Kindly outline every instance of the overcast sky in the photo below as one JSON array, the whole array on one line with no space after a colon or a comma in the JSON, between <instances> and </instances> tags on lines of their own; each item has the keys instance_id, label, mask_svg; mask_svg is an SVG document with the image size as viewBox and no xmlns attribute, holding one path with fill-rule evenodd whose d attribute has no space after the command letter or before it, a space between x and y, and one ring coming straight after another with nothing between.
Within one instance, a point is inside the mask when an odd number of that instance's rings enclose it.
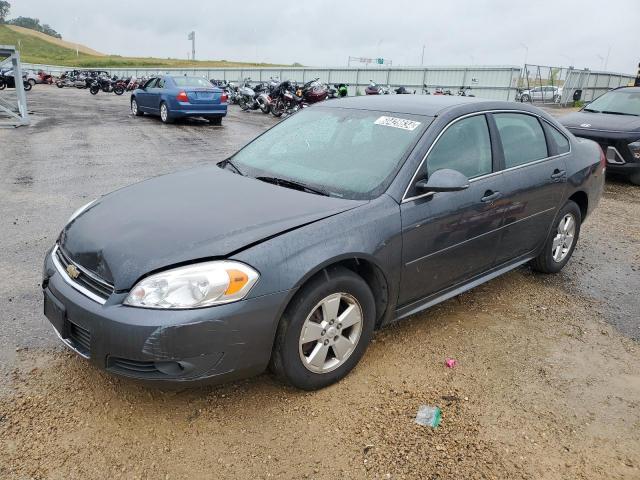
<instances>
[{"instance_id":1,"label":"overcast sky","mask_svg":"<svg viewBox=\"0 0 640 480\"><path fill-rule=\"evenodd\" d=\"M424 65L522 65L526 58L529 63L597 69L602 69L607 61L607 70L635 74L640 57L640 0L525 1L505 0L412 1L344 0L314 1L270 0L266 1L156 0L113 0L107 3L75 0L9 0L12 4L11 16L31 16L49 24L67 40L77 41L102 52L127 56L144 56L186 58L191 49L186 33L196 30L196 59L218 59L326 66L346 65L348 56L379 57L392 60L394 65L420 65L424 45Z\"/></svg>"}]
</instances>

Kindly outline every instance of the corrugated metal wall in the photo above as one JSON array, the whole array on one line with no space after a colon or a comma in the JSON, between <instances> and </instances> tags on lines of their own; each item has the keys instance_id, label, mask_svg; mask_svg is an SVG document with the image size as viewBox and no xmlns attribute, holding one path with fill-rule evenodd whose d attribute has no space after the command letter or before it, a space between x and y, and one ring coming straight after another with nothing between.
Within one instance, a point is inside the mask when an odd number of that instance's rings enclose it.
<instances>
[{"instance_id":1,"label":"corrugated metal wall","mask_svg":"<svg viewBox=\"0 0 640 480\"><path fill-rule=\"evenodd\" d=\"M271 78L287 79L299 82L304 82L317 78L329 84L344 83L349 85L349 95L356 95L357 90L364 94L364 89L372 80L376 83L393 87L403 86L421 95L424 83L433 94L434 89L439 87L456 93L461 87L470 87L474 95L484 98L500 100L514 100L516 91L517 81L520 75L520 68L511 66L458 66L460 67L392 68L310 68L219 68L92 68L96 70L107 70L113 75L124 76L151 76L166 73L181 75L186 74L201 75L211 79L234 81L240 81L245 78L251 78L252 82L267 81ZM67 70L71 70L78 67L70 67L50 65L24 64L24 68L39 69L58 75Z\"/></svg>"},{"instance_id":2,"label":"corrugated metal wall","mask_svg":"<svg viewBox=\"0 0 640 480\"><path fill-rule=\"evenodd\" d=\"M562 95L561 103L564 105L570 104L573 100L573 95L576 90L582 90L581 101L589 102L600 96L611 89L633 84L635 77L632 75L608 72L603 72L584 70L575 70L571 69L568 73Z\"/></svg>"}]
</instances>

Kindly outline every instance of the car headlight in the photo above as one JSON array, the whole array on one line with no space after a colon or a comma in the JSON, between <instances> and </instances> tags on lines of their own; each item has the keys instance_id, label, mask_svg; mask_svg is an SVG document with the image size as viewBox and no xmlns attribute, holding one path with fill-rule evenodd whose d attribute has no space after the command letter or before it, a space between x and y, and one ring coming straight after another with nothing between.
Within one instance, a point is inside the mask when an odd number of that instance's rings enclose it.
<instances>
[{"instance_id":1,"label":"car headlight","mask_svg":"<svg viewBox=\"0 0 640 480\"><path fill-rule=\"evenodd\" d=\"M67 224L71 223L77 217L86 210L93 204L98 200L96 199L95 199L90 202L86 204L74 211L70 218L68 219Z\"/></svg>"},{"instance_id":2,"label":"car headlight","mask_svg":"<svg viewBox=\"0 0 640 480\"><path fill-rule=\"evenodd\" d=\"M636 160L640 160L640 140L634 142L629 144L628 146L635 161Z\"/></svg>"},{"instance_id":3,"label":"car headlight","mask_svg":"<svg viewBox=\"0 0 640 480\"><path fill-rule=\"evenodd\" d=\"M147 308L168 309L184 309L205 307L237 301L245 297L259 278L258 272L243 263L232 261L210 261L176 268L152 275L137 283L124 301L124 305Z\"/></svg>"}]
</instances>

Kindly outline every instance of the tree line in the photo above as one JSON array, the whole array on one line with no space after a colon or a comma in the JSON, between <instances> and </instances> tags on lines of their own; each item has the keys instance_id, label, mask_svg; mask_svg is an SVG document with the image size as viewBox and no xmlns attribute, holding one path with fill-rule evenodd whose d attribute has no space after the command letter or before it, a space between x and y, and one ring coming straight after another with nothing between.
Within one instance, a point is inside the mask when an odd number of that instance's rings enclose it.
<instances>
[{"instance_id":1,"label":"tree line","mask_svg":"<svg viewBox=\"0 0 640 480\"><path fill-rule=\"evenodd\" d=\"M0 0L0 24L14 25L34 30L56 38L62 38L62 36L47 24L40 24L40 20L36 18L24 17L21 16L14 19L7 20L6 18L9 14L11 6L9 2L5 0Z\"/></svg>"}]
</instances>

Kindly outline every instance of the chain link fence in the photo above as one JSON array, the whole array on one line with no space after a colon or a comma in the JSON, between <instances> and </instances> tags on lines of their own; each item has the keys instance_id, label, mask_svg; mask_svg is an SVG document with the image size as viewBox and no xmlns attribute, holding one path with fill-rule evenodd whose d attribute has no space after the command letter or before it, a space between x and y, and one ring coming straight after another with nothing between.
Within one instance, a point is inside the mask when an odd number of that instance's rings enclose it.
<instances>
[{"instance_id":1,"label":"chain link fence","mask_svg":"<svg viewBox=\"0 0 640 480\"><path fill-rule=\"evenodd\" d=\"M570 106L577 102L590 102L611 89L629 85L633 85L634 79L633 75L607 72L592 71L588 69L576 69L572 67L550 66L527 64L522 71L518 86L516 97L517 101L539 104L555 104L563 107Z\"/></svg>"}]
</instances>

